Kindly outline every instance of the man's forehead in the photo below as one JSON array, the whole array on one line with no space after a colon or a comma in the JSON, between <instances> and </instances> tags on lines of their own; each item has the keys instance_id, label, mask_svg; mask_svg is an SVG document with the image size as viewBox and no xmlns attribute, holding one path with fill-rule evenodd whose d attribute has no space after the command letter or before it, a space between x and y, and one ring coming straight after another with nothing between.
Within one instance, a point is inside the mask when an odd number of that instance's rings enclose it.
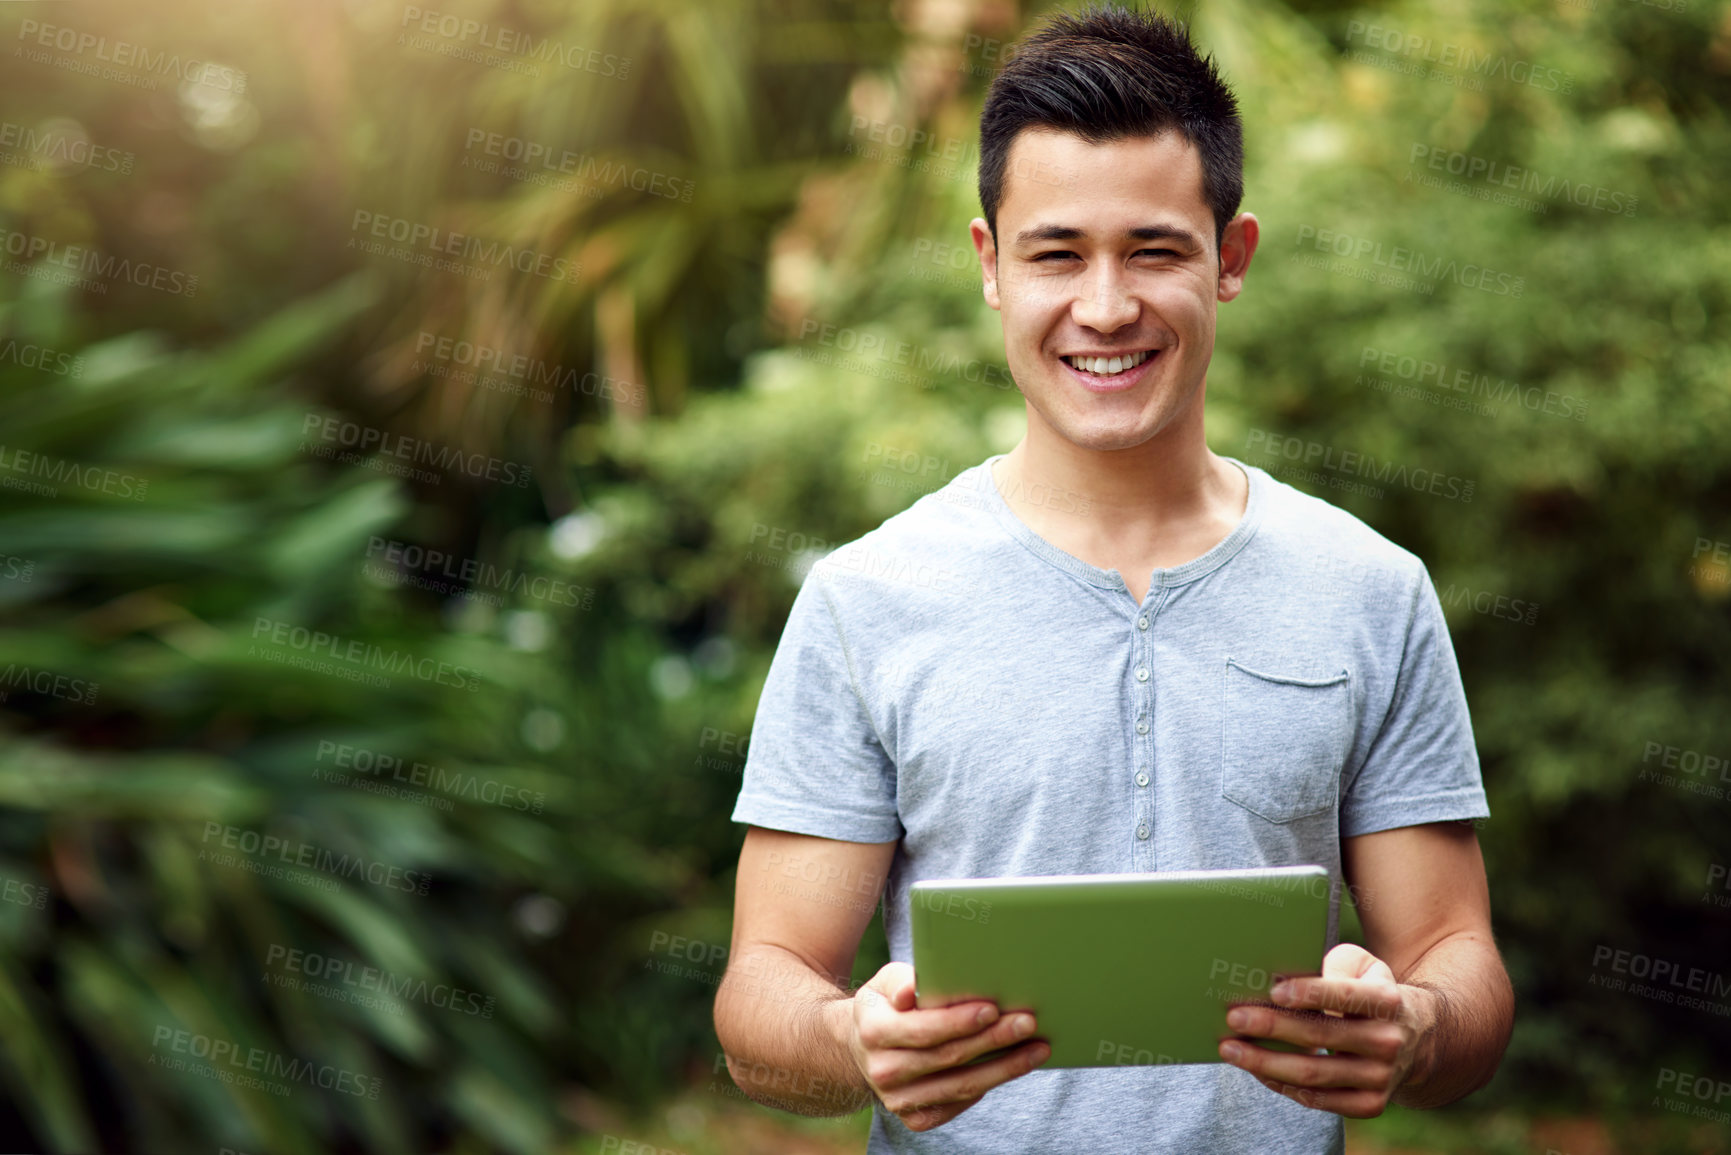
<instances>
[{"instance_id":1,"label":"man's forehead","mask_svg":"<svg viewBox=\"0 0 1731 1155\"><path fill-rule=\"evenodd\" d=\"M1121 235L1148 222L1129 218L1147 216L1149 209L1159 208L1161 217L1196 217L1192 224L1212 216L1202 192L1203 169L1198 148L1176 130L1096 142L1070 132L1037 125L1017 134L1007 155L998 213L1000 225L1005 216L1038 215L1042 224L1061 224L1086 229L1098 218L1123 217L1125 223L1110 230ZM1065 205L1074 206L1071 214L1062 212Z\"/></svg>"}]
</instances>

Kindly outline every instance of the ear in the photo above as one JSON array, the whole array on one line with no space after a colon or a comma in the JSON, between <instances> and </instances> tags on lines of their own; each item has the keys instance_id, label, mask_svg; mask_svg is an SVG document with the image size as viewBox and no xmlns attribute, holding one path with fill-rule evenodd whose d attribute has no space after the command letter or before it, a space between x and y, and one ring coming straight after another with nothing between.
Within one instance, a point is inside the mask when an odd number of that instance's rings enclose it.
<instances>
[{"instance_id":1,"label":"ear","mask_svg":"<svg viewBox=\"0 0 1731 1155\"><path fill-rule=\"evenodd\" d=\"M1228 302L1237 297L1242 290L1245 277L1259 240L1259 225L1254 215L1242 211L1228 223L1223 234L1220 247L1220 271L1217 294L1219 302Z\"/></svg>"},{"instance_id":2,"label":"ear","mask_svg":"<svg viewBox=\"0 0 1731 1155\"><path fill-rule=\"evenodd\" d=\"M983 281L983 295L987 304L995 310L1002 310L997 281L997 258L996 245L986 221L982 218L975 218L970 224L970 233L980 264Z\"/></svg>"}]
</instances>

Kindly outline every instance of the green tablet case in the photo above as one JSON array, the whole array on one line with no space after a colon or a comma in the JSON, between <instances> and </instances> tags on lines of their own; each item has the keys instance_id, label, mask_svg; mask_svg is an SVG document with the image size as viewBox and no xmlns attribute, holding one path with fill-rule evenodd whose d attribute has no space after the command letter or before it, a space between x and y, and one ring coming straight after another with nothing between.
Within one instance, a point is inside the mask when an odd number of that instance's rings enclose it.
<instances>
[{"instance_id":1,"label":"green tablet case","mask_svg":"<svg viewBox=\"0 0 1731 1155\"><path fill-rule=\"evenodd\" d=\"M1244 1001L1273 1005L1267 996L1277 976L1319 974L1325 944L1330 882L1321 865L1242 870L924 880L911 886L911 932L918 1007L941 1006L974 998L993 999L1002 1011L1028 1010L1036 1014L1037 1035L1051 1045L1051 1055L1039 1069L1219 1062L1218 1043L1232 1034L1224 1019L1230 1005ZM1291 1052L1306 1049L1276 1040L1256 1039L1258 1045Z\"/></svg>"}]
</instances>

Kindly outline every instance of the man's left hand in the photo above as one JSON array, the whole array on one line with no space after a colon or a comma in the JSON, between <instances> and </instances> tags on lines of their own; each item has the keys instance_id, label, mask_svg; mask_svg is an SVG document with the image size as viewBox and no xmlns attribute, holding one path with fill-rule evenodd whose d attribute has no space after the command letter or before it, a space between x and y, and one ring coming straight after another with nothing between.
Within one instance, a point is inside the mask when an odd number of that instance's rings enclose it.
<instances>
[{"instance_id":1,"label":"man's left hand","mask_svg":"<svg viewBox=\"0 0 1731 1155\"><path fill-rule=\"evenodd\" d=\"M1264 1085L1308 1107L1358 1119L1379 1116L1429 1047L1437 1018L1436 995L1428 988L1398 984L1389 965L1355 944L1341 942L1324 957L1321 977L1291 977L1276 985L1270 998L1282 1008L1237 1004L1228 1015L1228 1026L1240 1035L1282 1040L1312 1049L1327 1048L1327 1054L1277 1051L1238 1038L1222 1041L1220 1057L1255 1075ZM1322 1016L1287 1014L1287 1010L1321 1012Z\"/></svg>"}]
</instances>

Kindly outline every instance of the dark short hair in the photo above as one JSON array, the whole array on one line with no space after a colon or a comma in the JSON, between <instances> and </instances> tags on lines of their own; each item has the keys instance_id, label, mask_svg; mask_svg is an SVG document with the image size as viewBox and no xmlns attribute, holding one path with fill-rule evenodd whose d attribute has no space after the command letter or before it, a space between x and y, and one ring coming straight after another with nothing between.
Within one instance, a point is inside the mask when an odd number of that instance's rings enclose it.
<instances>
[{"instance_id":1,"label":"dark short hair","mask_svg":"<svg viewBox=\"0 0 1731 1155\"><path fill-rule=\"evenodd\" d=\"M1203 197L1213 213L1218 247L1227 222L1237 213L1243 194L1242 126L1235 98L1210 59L1197 53L1185 25L1152 12L1133 12L1115 4L1090 5L1076 14L1058 14L1018 45L990 86L981 117L979 189L984 214L996 241L996 215L1002 198L1007 160L1014 140L1024 129L1047 128L1073 133L1094 144L1177 131L1201 154Z\"/></svg>"}]
</instances>

